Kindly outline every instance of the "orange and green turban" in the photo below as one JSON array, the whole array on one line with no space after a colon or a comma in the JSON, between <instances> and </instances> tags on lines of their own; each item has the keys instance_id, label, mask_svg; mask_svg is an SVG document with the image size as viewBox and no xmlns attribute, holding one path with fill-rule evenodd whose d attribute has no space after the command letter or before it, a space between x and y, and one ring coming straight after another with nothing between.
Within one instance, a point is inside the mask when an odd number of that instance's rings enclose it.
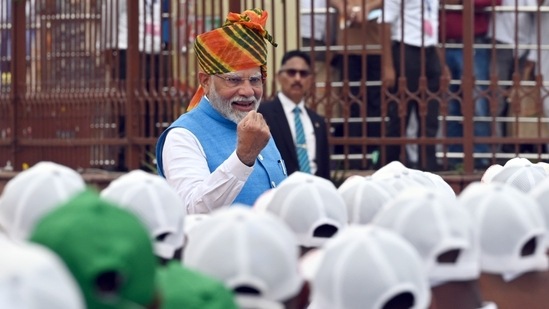
<instances>
[{"instance_id":1,"label":"orange and green turban","mask_svg":"<svg viewBox=\"0 0 549 309\"><path fill-rule=\"evenodd\" d=\"M253 9L247 10L240 14L236 13L229 13L225 22L221 27L205 33L198 35L194 44L194 48L200 68L206 73L210 75L217 74L221 74L248 69L255 67L260 67L264 79L267 73L267 51L266 40L276 47L277 45L274 41L272 36L265 30L266 21L268 17L268 12L260 9ZM200 85L189 105L188 110L194 108L201 99L204 94L204 89Z\"/></svg>"}]
</instances>

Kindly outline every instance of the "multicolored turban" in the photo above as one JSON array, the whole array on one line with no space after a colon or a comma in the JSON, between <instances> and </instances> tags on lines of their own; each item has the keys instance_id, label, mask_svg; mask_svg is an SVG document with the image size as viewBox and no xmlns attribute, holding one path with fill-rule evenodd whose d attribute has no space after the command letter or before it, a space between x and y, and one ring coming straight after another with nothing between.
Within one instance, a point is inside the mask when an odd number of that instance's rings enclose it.
<instances>
[{"instance_id":1,"label":"multicolored turban","mask_svg":"<svg viewBox=\"0 0 549 309\"><path fill-rule=\"evenodd\" d=\"M221 74L259 67L264 78L267 76L267 51L266 40L276 47L277 45L274 41L272 36L265 30L266 21L268 17L268 12L260 9L247 10L240 14L236 13L229 13L224 24L220 28L198 35L194 44L194 48L200 68L206 73L210 75ZM200 85L186 110L190 110L196 106L204 94L204 90Z\"/></svg>"}]
</instances>

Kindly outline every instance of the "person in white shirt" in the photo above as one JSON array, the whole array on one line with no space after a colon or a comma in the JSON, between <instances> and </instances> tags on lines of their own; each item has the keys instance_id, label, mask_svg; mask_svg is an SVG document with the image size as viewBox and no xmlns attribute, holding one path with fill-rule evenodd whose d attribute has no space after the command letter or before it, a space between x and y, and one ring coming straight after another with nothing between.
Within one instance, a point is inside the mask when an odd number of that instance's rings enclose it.
<instances>
[{"instance_id":1,"label":"person in white shirt","mask_svg":"<svg viewBox=\"0 0 549 309\"><path fill-rule=\"evenodd\" d=\"M251 206L264 191L276 187L286 176L283 160L270 134L269 128L261 114L256 112L263 93L263 84L267 70L267 40L276 46L268 32L264 28L268 13L259 9L245 10L242 14L230 13L223 27L198 35L194 46L200 68L198 75L200 86L191 101L189 107L190 111L182 115L163 132L157 143L156 155L158 171L178 193L182 200L187 213L207 213L224 206L239 203Z\"/></svg>"},{"instance_id":2,"label":"person in white shirt","mask_svg":"<svg viewBox=\"0 0 549 309\"><path fill-rule=\"evenodd\" d=\"M330 16L329 10L333 0L300 0L300 11L301 9L300 27L301 35L304 46L311 46L314 40L314 44L318 46L324 46L328 43L332 43L327 36L327 26L328 20L327 16Z\"/></svg>"},{"instance_id":3,"label":"person in white shirt","mask_svg":"<svg viewBox=\"0 0 549 309\"><path fill-rule=\"evenodd\" d=\"M323 83L327 85L334 81L339 81L339 72L335 67L333 55L334 51L328 51L331 47L336 44L337 31L339 26L338 13L344 11L343 0L298 0L300 5L299 20L299 31L301 39L301 45L313 61L311 68L314 76L312 97L318 101L322 101L324 96L328 95L326 90L329 86L322 86L316 84ZM316 110L324 116L325 110L324 104L319 104ZM306 50L310 47L310 51Z\"/></svg>"},{"instance_id":4,"label":"person in white shirt","mask_svg":"<svg viewBox=\"0 0 549 309\"><path fill-rule=\"evenodd\" d=\"M139 0L135 1L138 5L138 39L139 63L131 63L128 51L129 42L128 1L104 0L101 4L101 34L98 39L98 48L103 50L108 70L113 73L112 80L115 88L122 92L126 92L127 68L132 65L140 65L139 80L143 83L138 87L144 87L143 91L153 94L161 94L166 85L169 60L169 56L162 52L167 50L169 37L162 34L169 30L162 15L169 10L169 5L163 0ZM167 121L166 112L162 112L158 106L159 102L153 99L156 95L150 95L144 105L143 110L144 115L141 119L143 126L139 127L143 135L147 137L156 136L161 133L162 128L155 125L156 121ZM126 162L126 151L124 147L118 147L116 170L123 171L128 169ZM111 116L117 121L117 127L119 137L126 137L126 115ZM146 146L146 151L150 151L150 147Z\"/></svg>"},{"instance_id":5,"label":"person in white shirt","mask_svg":"<svg viewBox=\"0 0 549 309\"><path fill-rule=\"evenodd\" d=\"M520 48L519 45L532 44L532 35L535 31L534 22L534 13L525 11L519 7L527 7L536 8L538 0L502 0L502 6L509 8L516 8L518 11L500 11L495 13L490 23L488 37L494 40L494 44L501 44L508 45L504 48L497 48L493 54L491 60L495 65L497 78L499 82L508 83L512 80L512 75L523 70L528 52L527 48ZM509 88L509 84L499 84L498 105L496 116L507 116L508 105L505 94ZM496 127L496 134L499 136L507 136L505 123L499 123ZM502 150L507 150L504 146Z\"/></svg>"},{"instance_id":6,"label":"person in white shirt","mask_svg":"<svg viewBox=\"0 0 549 309\"><path fill-rule=\"evenodd\" d=\"M528 54L527 62L525 66L525 70L523 73L523 79L529 80L535 76L540 74L544 77L543 81L547 81L549 76L549 49L539 48L540 49L538 54L538 49L532 49ZM539 15L536 15L534 25L534 30L531 34L532 40L532 44L543 45L549 45L549 36L545 35L539 35L540 40L538 41L538 37L537 32L539 23L539 29L549 29L549 13L541 11ZM540 96L542 99L542 105L544 117L549 117L549 97L545 95L544 86L540 90ZM549 0L539 0L539 5L547 7L549 6ZM549 129L547 125L542 130L548 131ZM549 151L549 144L546 144L546 151ZM532 75L529 75L528 72L532 72Z\"/></svg>"},{"instance_id":7,"label":"person in white shirt","mask_svg":"<svg viewBox=\"0 0 549 309\"><path fill-rule=\"evenodd\" d=\"M440 79L443 72L437 48L438 40L438 24L439 4L438 0L385 0L383 6L383 14L380 20L382 24L382 78L385 86L392 88L391 92L397 96L405 95L405 100L389 101L388 111L387 115L389 119L387 126L386 137L405 137L405 128L412 114L416 115L419 126L419 136L423 137L432 138L436 136L438 128L439 104L434 98L427 101L427 106L419 106L418 101L408 96L404 93L405 89L399 89L396 79L400 77L405 77L408 91L422 97L428 97L427 90L432 93L438 92L440 87ZM425 145L425 151L419 150L420 155L418 168L428 171L438 170L438 167L434 145ZM400 161L400 155L401 145L388 145L386 149L386 162ZM402 127L399 113L402 104L406 112L406 119ZM420 77L425 77L427 82L427 89L419 90ZM450 74L445 69L444 74ZM401 72L401 63L404 70ZM420 156L425 153L425 157Z\"/></svg>"}]
</instances>

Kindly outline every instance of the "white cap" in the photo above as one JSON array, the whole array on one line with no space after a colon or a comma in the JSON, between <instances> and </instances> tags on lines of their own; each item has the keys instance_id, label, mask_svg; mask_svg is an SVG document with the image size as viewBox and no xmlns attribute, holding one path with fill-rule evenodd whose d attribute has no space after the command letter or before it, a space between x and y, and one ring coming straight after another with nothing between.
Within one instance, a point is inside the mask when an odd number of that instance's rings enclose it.
<instances>
[{"instance_id":1,"label":"white cap","mask_svg":"<svg viewBox=\"0 0 549 309\"><path fill-rule=\"evenodd\" d=\"M182 202L175 190L162 177L139 170L134 170L118 178L110 183L108 187L101 192L101 197L112 202L117 205L127 209L136 215L145 224L154 240L155 255L167 259L173 258L176 250L183 247L185 238L184 231L184 224L185 210Z\"/></svg>"},{"instance_id":2,"label":"white cap","mask_svg":"<svg viewBox=\"0 0 549 309\"><path fill-rule=\"evenodd\" d=\"M426 176L430 178L434 184L434 188L438 189L441 193L445 194L446 196L450 198L457 199L457 197L454 190L440 175L430 172L423 172Z\"/></svg>"},{"instance_id":3,"label":"white cap","mask_svg":"<svg viewBox=\"0 0 549 309\"><path fill-rule=\"evenodd\" d=\"M402 174L409 177L413 179L420 184L425 187L431 188L435 186L436 186L434 178L425 172L420 170L414 169L408 169L407 171L403 171Z\"/></svg>"},{"instance_id":4,"label":"white cap","mask_svg":"<svg viewBox=\"0 0 549 309\"><path fill-rule=\"evenodd\" d=\"M408 168L404 166L401 162L397 161L393 161L388 164L382 167L374 173L371 176L377 179L382 178L391 178L396 175L400 175L404 177L412 179L414 183L429 187L435 185L438 180L434 180L431 176L420 170Z\"/></svg>"},{"instance_id":5,"label":"white cap","mask_svg":"<svg viewBox=\"0 0 549 309\"><path fill-rule=\"evenodd\" d=\"M318 309L360 309L364 308L381 309L389 301L399 295L406 293L413 297L413 309L423 309L428 308L431 298L427 277L420 258L416 250L406 241L394 232L376 226L361 226L355 225L344 229L320 249L310 252L303 258L302 262L305 273L310 278L311 288L311 308Z\"/></svg>"},{"instance_id":6,"label":"white cap","mask_svg":"<svg viewBox=\"0 0 549 309\"><path fill-rule=\"evenodd\" d=\"M480 254L471 216L467 211L459 206L456 198L450 198L435 188L415 188L406 190L385 205L372 220L372 224L390 229L394 231L406 239L415 247L422 258L432 287L446 282L457 281L464 281L477 279L480 273L479 254ZM436 260L443 254L454 250L459 250L458 259L453 263L440 262Z\"/></svg>"},{"instance_id":7,"label":"white cap","mask_svg":"<svg viewBox=\"0 0 549 309\"><path fill-rule=\"evenodd\" d=\"M537 166L540 166L545 172L546 176L549 176L549 163L541 161L534 164Z\"/></svg>"},{"instance_id":8,"label":"white cap","mask_svg":"<svg viewBox=\"0 0 549 309\"><path fill-rule=\"evenodd\" d=\"M528 195L537 201L537 206L539 207L544 219L546 232L549 236L549 178L546 178L535 186L535 187L528 192ZM549 248L549 237L546 237L546 248Z\"/></svg>"},{"instance_id":9,"label":"white cap","mask_svg":"<svg viewBox=\"0 0 549 309\"><path fill-rule=\"evenodd\" d=\"M338 190L346 204L350 224L366 224L370 222L376 213L380 210L382 206L397 195L398 191L384 181L382 180L377 180L371 177L353 176L344 181Z\"/></svg>"},{"instance_id":10,"label":"white cap","mask_svg":"<svg viewBox=\"0 0 549 309\"><path fill-rule=\"evenodd\" d=\"M531 165L532 163L531 161L526 158L520 157L516 157L509 159L504 165L505 167L512 166L522 166Z\"/></svg>"},{"instance_id":11,"label":"white cap","mask_svg":"<svg viewBox=\"0 0 549 309\"><path fill-rule=\"evenodd\" d=\"M254 210L267 211L282 219L296 235L299 245L306 247L318 247L324 243L339 230L347 225L347 210L343 199L332 182L318 176L302 173L293 173L276 188L263 194L254 205Z\"/></svg>"},{"instance_id":12,"label":"white cap","mask_svg":"<svg viewBox=\"0 0 549 309\"><path fill-rule=\"evenodd\" d=\"M408 170L408 168L403 164L399 161L393 161L379 168L373 175L386 175L386 174L390 175L399 174L404 171Z\"/></svg>"},{"instance_id":13,"label":"white cap","mask_svg":"<svg viewBox=\"0 0 549 309\"><path fill-rule=\"evenodd\" d=\"M0 199L0 224L10 237L17 240L22 240L27 238L34 228L35 224L48 212L67 201L76 194L82 192L86 186L84 181L80 174L68 167L52 162L40 162L28 169L19 173L7 183Z\"/></svg>"},{"instance_id":14,"label":"white cap","mask_svg":"<svg viewBox=\"0 0 549 309\"><path fill-rule=\"evenodd\" d=\"M28 243L11 243L5 239L0 239L0 308L21 309L76 309L85 308L83 296L75 280L66 267L57 256L45 248L40 246Z\"/></svg>"},{"instance_id":15,"label":"white cap","mask_svg":"<svg viewBox=\"0 0 549 309\"><path fill-rule=\"evenodd\" d=\"M499 164L494 164L492 165L486 169L482 176L480 181L484 183L490 183L495 175L500 172L503 168L503 166Z\"/></svg>"},{"instance_id":16,"label":"white cap","mask_svg":"<svg viewBox=\"0 0 549 309\"><path fill-rule=\"evenodd\" d=\"M512 164L510 165L506 164L503 168L492 177L491 182L507 183L526 193L547 177L544 169L540 166L532 164L526 164L521 166Z\"/></svg>"},{"instance_id":17,"label":"white cap","mask_svg":"<svg viewBox=\"0 0 549 309\"><path fill-rule=\"evenodd\" d=\"M184 224L184 229L185 235L188 235L192 229L199 225L210 218L210 214L206 213L200 214L196 213L198 214L189 214L185 215Z\"/></svg>"},{"instance_id":18,"label":"white cap","mask_svg":"<svg viewBox=\"0 0 549 309\"><path fill-rule=\"evenodd\" d=\"M224 282L230 289L237 290L243 287L254 289L259 293L255 298L258 303L279 302L289 300L300 292L303 282L298 272L298 261L299 251L295 237L286 225L276 217L268 213L257 212L246 206L235 204L230 207L214 211L209 218L191 230L189 236L189 240L184 251L183 264ZM241 297L246 299L246 306L250 306L250 297Z\"/></svg>"},{"instance_id":19,"label":"white cap","mask_svg":"<svg viewBox=\"0 0 549 309\"><path fill-rule=\"evenodd\" d=\"M376 180L383 180L399 192L406 189L416 187L434 186L433 182L429 178L428 182L421 176L418 177L415 172L408 170L405 171L392 173L382 173L380 174L374 173L371 177Z\"/></svg>"},{"instance_id":20,"label":"white cap","mask_svg":"<svg viewBox=\"0 0 549 309\"><path fill-rule=\"evenodd\" d=\"M253 209L262 212L268 211L267 210L272 199L274 195L275 191L276 188L272 188L265 191L261 194L260 194L256 200L253 205Z\"/></svg>"},{"instance_id":21,"label":"white cap","mask_svg":"<svg viewBox=\"0 0 549 309\"><path fill-rule=\"evenodd\" d=\"M511 280L526 272L546 270L549 266L545 252L545 223L535 200L511 185L500 183L485 183L475 182L466 187L458 197L459 203L472 214L474 224L479 236L481 251L481 268L483 272L499 274L506 280ZM521 252L533 238L536 242L535 252L522 257Z\"/></svg>"}]
</instances>

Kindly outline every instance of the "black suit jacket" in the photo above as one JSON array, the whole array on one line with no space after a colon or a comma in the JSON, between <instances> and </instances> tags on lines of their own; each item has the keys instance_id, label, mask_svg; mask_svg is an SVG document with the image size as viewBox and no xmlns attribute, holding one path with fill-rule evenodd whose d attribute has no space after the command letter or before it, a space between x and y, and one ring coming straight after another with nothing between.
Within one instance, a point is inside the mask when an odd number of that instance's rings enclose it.
<instances>
[{"instance_id":1,"label":"black suit jacket","mask_svg":"<svg viewBox=\"0 0 549 309\"><path fill-rule=\"evenodd\" d=\"M272 101L263 101L258 110L263 116L270 128L271 134L280 153L286 165L288 175L299 170L296 148L285 112L277 95ZM330 153L328 141L328 132L324 118L308 108L306 108L308 115L312 122L316 140L316 157L315 161L317 165L316 175L330 180Z\"/></svg>"}]
</instances>

